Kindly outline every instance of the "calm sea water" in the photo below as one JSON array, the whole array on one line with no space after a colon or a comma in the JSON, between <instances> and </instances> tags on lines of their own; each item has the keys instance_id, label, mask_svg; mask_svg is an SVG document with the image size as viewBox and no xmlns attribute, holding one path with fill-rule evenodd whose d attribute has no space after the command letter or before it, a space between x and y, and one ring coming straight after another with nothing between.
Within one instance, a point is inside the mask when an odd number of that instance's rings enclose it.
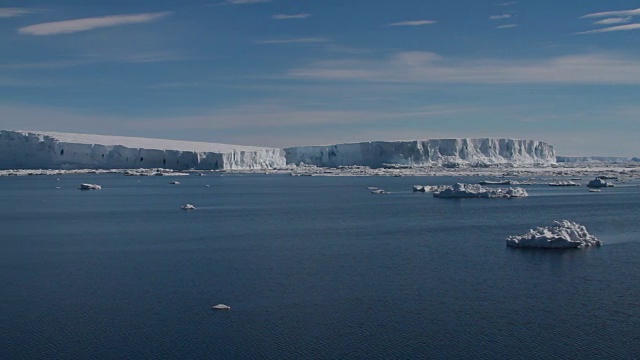
<instances>
[{"instance_id":1,"label":"calm sea water","mask_svg":"<svg viewBox=\"0 0 640 360\"><path fill-rule=\"evenodd\" d=\"M528 187L529 199L435 199L430 194L412 193L412 184L452 184L455 178L367 177L295 177L276 175L228 175L129 178L121 175L75 175L51 177L0 178L1 358L6 359L198 359L390 359L429 358L454 359L551 359L638 358L640 351L640 187L633 183L589 194L585 188ZM565 251L506 249L504 238L563 218L582 223L606 244L601 248ZM103 185L102 191L79 191L76 187L84 181ZM378 186L392 192L387 195L372 195L366 186ZM211 306L220 303L231 305L232 311L212 311ZM198 206L198 211L186 212L178 209L187 202ZM176 179L181 185L167 184Z\"/></svg>"}]
</instances>

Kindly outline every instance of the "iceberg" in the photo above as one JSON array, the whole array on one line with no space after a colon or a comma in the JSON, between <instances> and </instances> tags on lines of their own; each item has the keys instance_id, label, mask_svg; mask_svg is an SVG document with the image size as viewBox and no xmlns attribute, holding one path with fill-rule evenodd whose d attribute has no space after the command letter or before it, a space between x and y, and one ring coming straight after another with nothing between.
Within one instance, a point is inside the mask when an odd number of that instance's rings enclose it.
<instances>
[{"instance_id":1,"label":"iceberg","mask_svg":"<svg viewBox=\"0 0 640 360\"><path fill-rule=\"evenodd\" d=\"M556 181L558 182L553 182L548 184L549 186L562 187L580 186L580 184L572 181Z\"/></svg>"},{"instance_id":2,"label":"iceberg","mask_svg":"<svg viewBox=\"0 0 640 360\"><path fill-rule=\"evenodd\" d=\"M454 167L462 165L479 166L506 164L525 166L545 166L557 163L553 146L544 142L531 140L497 139L485 138L468 139L439 139L389 142L383 141L355 143L320 146L308 146L285 148L285 156L288 164L298 165L303 164L325 167L356 166L365 166L373 168L382 168L392 166L445 166Z\"/></svg>"},{"instance_id":3,"label":"iceberg","mask_svg":"<svg viewBox=\"0 0 640 360\"><path fill-rule=\"evenodd\" d=\"M212 309L217 310L229 310L231 309L230 306L228 306L224 304L218 304L213 306L212 305Z\"/></svg>"},{"instance_id":4,"label":"iceberg","mask_svg":"<svg viewBox=\"0 0 640 360\"><path fill-rule=\"evenodd\" d=\"M0 130L0 169L78 169L82 168L103 169L116 169L159 168L177 170L195 169L202 170L238 170L278 168L287 165L280 149L211 143L130 137L48 132L11 131Z\"/></svg>"},{"instance_id":5,"label":"iceberg","mask_svg":"<svg viewBox=\"0 0 640 360\"><path fill-rule=\"evenodd\" d=\"M614 184L610 182L608 182L604 180L600 177L596 177L595 179L590 181L587 185L588 187L593 188L612 187L614 187Z\"/></svg>"},{"instance_id":6,"label":"iceberg","mask_svg":"<svg viewBox=\"0 0 640 360\"><path fill-rule=\"evenodd\" d=\"M526 234L515 236L509 236L506 240L506 245L510 247L529 248L579 248L593 246L601 246L602 242L588 232L585 227L577 223L566 220L554 221L553 225L546 227L538 227L536 230L532 229Z\"/></svg>"},{"instance_id":7,"label":"iceberg","mask_svg":"<svg viewBox=\"0 0 640 360\"><path fill-rule=\"evenodd\" d=\"M196 207L194 205L190 204L186 204L181 207L182 210L196 210Z\"/></svg>"},{"instance_id":8,"label":"iceberg","mask_svg":"<svg viewBox=\"0 0 640 360\"><path fill-rule=\"evenodd\" d=\"M100 190L102 189L100 185L84 183L80 185L79 189L82 190Z\"/></svg>"},{"instance_id":9,"label":"iceberg","mask_svg":"<svg viewBox=\"0 0 640 360\"><path fill-rule=\"evenodd\" d=\"M416 192L434 192L441 191L447 188L447 186L445 185L414 185L413 187L413 191Z\"/></svg>"},{"instance_id":10,"label":"iceberg","mask_svg":"<svg viewBox=\"0 0 640 360\"><path fill-rule=\"evenodd\" d=\"M433 192L433 197L444 198L504 198L527 197L528 194L524 188L489 188L474 184L469 184L457 183L453 185L445 187L443 190Z\"/></svg>"}]
</instances>

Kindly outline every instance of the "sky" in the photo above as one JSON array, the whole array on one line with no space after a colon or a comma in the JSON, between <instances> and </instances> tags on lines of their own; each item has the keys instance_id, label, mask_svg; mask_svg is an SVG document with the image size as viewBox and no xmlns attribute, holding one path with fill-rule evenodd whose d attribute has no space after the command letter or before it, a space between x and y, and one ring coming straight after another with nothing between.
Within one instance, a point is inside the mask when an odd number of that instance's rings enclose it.
<instances>
[{"instance_id":1,"label":"sky","mask_svg":"<svg viewBox=\"0 0 640 360\"><path fill-rule=\"evenodd\" d=\"M540 140L555 145L558 155L640 156L640 0L557 1L553 0L492 1L488 0L144 0L133 1L39 0L0 0L0 128L146 137L280 147L366 141L482 137L504 137Z\"/></svg>"}]
</instances>

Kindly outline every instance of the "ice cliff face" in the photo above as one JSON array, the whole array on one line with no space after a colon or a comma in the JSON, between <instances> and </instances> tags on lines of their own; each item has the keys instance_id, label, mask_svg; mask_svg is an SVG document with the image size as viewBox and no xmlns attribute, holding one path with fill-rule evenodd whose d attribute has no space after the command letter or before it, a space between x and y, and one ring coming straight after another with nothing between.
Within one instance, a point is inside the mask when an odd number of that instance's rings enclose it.
<instances>
[{"instance_id":1,"label":"ice cliff face","mask_svg":"<svg viewBox=\"0 0 640 360\"><path fill-rule=\"evenodd\" d=\"M374 167L381 167L387 164L393 164L419 166L432 165L472 165L477 166L499 164L510 164L527 166L538 165L547 165L556 163L555 151L552 146L544 142L528 140L478 138L480 139L441 139L391 142L369 142L320 146L295 147L284 149L287 163L298 164L302 163L328 167L356 165Z\"/></svg>"},{"instance_id":2,"label":"ice cliff face","mask_svg":"<svg viewBox=\"0 0 640 360\"><path fill-rule=\"evenodd\" d=\"M99 169L118 168L163 168L180 170L191 169L211 170L220 169L263 169L286 166L280 149L242 146L211 143L193 142L140 138L46 132L2 131L0 133L0 169L22 169L45 168L52 169L95 168Z\"/></svg>"}]
</instances>

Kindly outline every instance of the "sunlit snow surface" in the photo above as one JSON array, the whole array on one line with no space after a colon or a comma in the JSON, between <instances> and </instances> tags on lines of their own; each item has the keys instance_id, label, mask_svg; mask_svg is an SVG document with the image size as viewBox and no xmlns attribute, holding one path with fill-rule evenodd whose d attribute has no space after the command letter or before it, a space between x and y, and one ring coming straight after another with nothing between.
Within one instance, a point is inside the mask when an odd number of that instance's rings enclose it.
<instances>
[{"instance_id":1,"label":"sunlit snow surface","mask_svg":"<svg viewBox=\"0 0 640 360\"><path fill-rule=\"evenodd\" d=\"M506 241L507 246L515 247L538 248L577 248L593 246L601 246L602 242L588 232L585 227L577 223L566 220L555 221L553 225L546 227L540 227L531 230L527 233L522 235L508 237Z\"/></svg>"}]
</instances>

